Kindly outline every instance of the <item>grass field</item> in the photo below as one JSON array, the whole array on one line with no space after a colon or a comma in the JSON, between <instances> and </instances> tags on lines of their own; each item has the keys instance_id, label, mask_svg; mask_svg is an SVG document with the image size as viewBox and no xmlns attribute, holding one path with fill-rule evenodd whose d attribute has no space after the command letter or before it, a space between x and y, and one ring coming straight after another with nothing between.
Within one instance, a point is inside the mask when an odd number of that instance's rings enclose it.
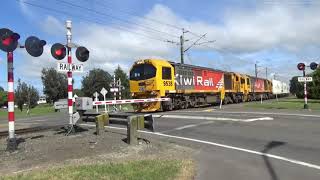
<instances>
[{"instance_id":1,"label":"grass field","mask_svg":"<svg viewBox=\"0 0 320 180\"><path fill-rule=\"evenodd\" d=\"M290 97L291 98L279 98L277 102L277 100L265 101L261 104L260 101L253 103L249 103L245 105L245 107L252 108L274 109L285 109L298 110L302 110L304 107L304 99L298 99ZM320 112L320 100L313 99L309 99L308 102L309 109L314 110L319 110Z\"/></svg>"},{"instance_id":2,"label":"grass field","mask_svg":"<svg viewBox=\"0 0 320 180\"><path fill-rule=\"evenodd\" d=\"M6 176L2 178L5 180L21 180L54 179L62 179L66 180L77 179L119 179L128 180L126 179L135 180L157 180L186 179L180 177L186 176L190 176L190 174L184 174L184 169L186 165L189 166L191 165L183 161L173 160L143 160L141 161L135 161L117 164L110 163L106 164L82 165L62 167L60 168L55 168L43 171L37 171L25 173L21 173L13 176ZM190 177L187 179L191 179Z\"/></svg>"},{"instance_id":3,"label":"grass field","mask_svg":"<svg viewBox=\"0 0 320 180\"><path fill-rule=\"evenodd\" d=\"M44 105L39 105L36 107L30 110L29 115L27 115L27 110L25 107L24 110L22 112L17 108L15 108L15 116L19 118L27 117L33 116L31 117L38 116L53 114L55 113L54 110L53 105L46 104ZM7 109L0 109L0 118L7 117Z\"/></svg>"}]
</instances>

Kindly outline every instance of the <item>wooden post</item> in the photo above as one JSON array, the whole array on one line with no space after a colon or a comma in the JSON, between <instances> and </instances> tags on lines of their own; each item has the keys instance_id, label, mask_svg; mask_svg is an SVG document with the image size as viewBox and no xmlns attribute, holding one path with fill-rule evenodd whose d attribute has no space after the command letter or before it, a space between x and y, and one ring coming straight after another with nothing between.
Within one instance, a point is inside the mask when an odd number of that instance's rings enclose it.
<instances>
[{"instance_id":1,"label":"wooden post","mask_svg":"<svg viewBox=\"0 0 320 180\"><path fill-rule=\"evenodd\" d=\"M138 135L137 131L138 125L138 117L136 116L130 116L126 119L128 120L127 131L127 143L131 145L137 145L138 143Z\"/></svg>"},{"instance_id":2,"label":"wooden post","mask_svg":"<svg viewBox=\"0 0 320 180\"><path fill-rule=\"evenodd\" d=\"M104 114L96 116L95 120L96 126L96 134L99 135L104 132L105 128L105 125L109 125L109 118L108 114Z\"/></svg>"}]
</instances>

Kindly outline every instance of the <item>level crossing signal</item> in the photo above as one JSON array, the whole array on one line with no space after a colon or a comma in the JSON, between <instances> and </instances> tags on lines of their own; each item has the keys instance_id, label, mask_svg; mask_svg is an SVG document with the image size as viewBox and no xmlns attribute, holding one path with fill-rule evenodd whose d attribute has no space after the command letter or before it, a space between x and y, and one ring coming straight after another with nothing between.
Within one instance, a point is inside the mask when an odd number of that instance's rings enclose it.
<instances>
[{"instance_id":1,"label":"level crossing signal","mask_svg":"<svg viewBox=\"0 0 320 180\"><path fill-rule=\"evenodd\" d=\"M298 70L302 71L305 70L305 64L303 63L299 63L297 66Z\"/></svg>"},{"instance_id":2,"label":"level crossing signal","mask_svg":"<svg viewBox=\"0 0 320 180\"><path fill-rule=\"evenodd\" d=\"M67 53L66 54L67 49L66 46L60 43L55 43L51 48L51 53L54 58L58 60L60 60L64 59ZM86 48L82 46L81 46L76 49L76 56L79 61L84 62L88 60L89 58L89 50Z\"/></svg>"},{"instance_id":3,"label":"level crossing signal","mask_svg":"<svg viewBox=\"0 0 320 180\"><path fill-rule=\"evenodd\" d=\"M46 41L42 40L41 40L38 38L34 36L31 36L27 38L25 42L25 46L26 50L30 55L34 57L38 57L42 55L43 51L43 47L46 45Z\"/></svg>"},{"instance_id":4,"label":"level crossing signal","mask_svg":"<svg viewBox=\"0 0 320 180\"><path fill-rule=\"evenodd\" d=\"M79 61L83 62L87 61L89 57L89 53L88 49L82 46L81 46L77 48L76 51L76 56Z\"/></svg>"},{"instance_id":5,"label":"level crossing signal","mask_svg":"<svg viewBox=\"0 0 320 180\"><path fill-rule=\"evenodd\" d=\"M52 45L51 50L51 54L55 59L60 60L64 59L66 55L66 47L63 45L59 43L56 43Z\"/></svg>"},{"instance_id":6,"label":"level crossing signal","mask_svg":"<svg viewBox=\"0 0 320 180\"><path fill-rule=\"evenodd\" d=\"M316 70L318 68L318 64L314 62L312 62L311 64L310 62L310 67L312 70Z\"/></svg>"},{"instance_id":7,"label":"level crossing signal","mask_svg":"<svg viewBox=\"0 0 320 180\"><path fill-rule=\"evenodd\" d=\"M18 46L18 40L20 39L20 35L18 33L14 33L14 32L6 28L1 28L0 31L0 40L1 40L0 44L0 48L2 51L9 52L13 52Z\"/></svg>"}]
</instances>

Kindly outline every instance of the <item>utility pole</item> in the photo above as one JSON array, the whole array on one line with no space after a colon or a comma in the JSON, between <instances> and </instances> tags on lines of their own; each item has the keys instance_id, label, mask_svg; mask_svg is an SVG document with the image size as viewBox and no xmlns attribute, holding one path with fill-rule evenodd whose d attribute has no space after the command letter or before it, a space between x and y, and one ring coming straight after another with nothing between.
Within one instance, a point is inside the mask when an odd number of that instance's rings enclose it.
<instances>
[{"instance_id":1,"label":"utility pole","mask_svg":"<svg viewBox=\"0 0 320 180\"><path fill-rule=\"evenodd\" d=\"M266 66L266 79L268 79L268 68Z\"/></svg>"},{"instance_id":2,"label":"utility pole","mask_svg":"<svg viewBox=\"0 0 320 180\"><path fill-rule=\"evenodd\" d=\"M184 64L184 54L186 50L184 48L184 42L187 41L189 41L184 39L184 34L188 32L189 31L185 31L184 27L182 30L182 35L180 37L180 54L181 64Z\"/></svg>"}]
</instances>

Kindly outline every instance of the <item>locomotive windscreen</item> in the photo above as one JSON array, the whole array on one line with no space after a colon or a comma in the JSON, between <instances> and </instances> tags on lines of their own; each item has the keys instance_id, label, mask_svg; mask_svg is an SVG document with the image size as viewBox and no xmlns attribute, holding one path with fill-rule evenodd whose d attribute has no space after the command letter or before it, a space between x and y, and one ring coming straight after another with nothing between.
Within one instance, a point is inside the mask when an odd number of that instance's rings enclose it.
<instances>
[{"instance_id":1,"label":"locomotive windscreen","mask_svg":"<svg viewBox=\"0 0 320 180\"><path fill-rule=\"evenodd\" d=\"M144 80L152 78L156 76L156 69L153 65L149 64L138 64L133 67L130 72L130 80Z\"/></svg>"}]
</instances>

